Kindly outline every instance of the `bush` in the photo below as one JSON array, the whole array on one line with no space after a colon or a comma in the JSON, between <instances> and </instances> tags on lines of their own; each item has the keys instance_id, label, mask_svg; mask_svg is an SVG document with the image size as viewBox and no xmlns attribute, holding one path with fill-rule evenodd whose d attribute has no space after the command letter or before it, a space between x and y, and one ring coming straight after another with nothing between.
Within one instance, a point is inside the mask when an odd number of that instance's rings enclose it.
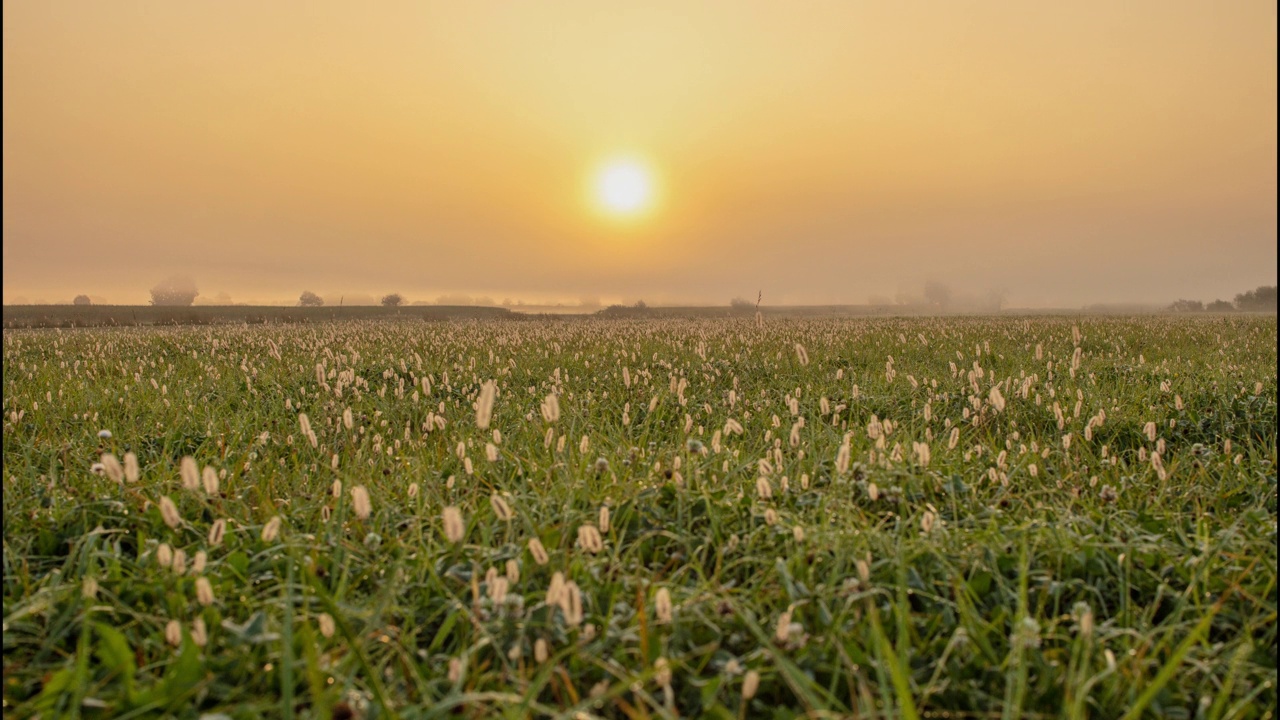
<instances>
[{"instance_id":1,"label":"bush","mask_svg":"<svg viewBox=\"0 0 1280 720\"><path fill-rule=\"evenodd\" d=\"M324 300L316 294L310 291L304 291L301 295L299 301L299 305L303 307L319 307L324 305Z\"/></svg>"},{"instance_id":2,"label":"bush","mask_svg":"<svg viewBox=\"0 0 1280 720\"><path fill-rule=\"evenodd\" d=\"M91 299L86 295L81 294L76 296L73 301L73 305L80 306L88 306L92 304Z\"/></svg>"},{"instance_id":3,"label":"bush","mask_svg":"<svg viewBox=\"0 0 1280 720\"><path fill-rule=\"evenodd\" d=\"M403 304L404 300L402 296L398 293L393 293L385 296L381 299L381 304L385 307L397 307Z\"/></svg>"},{"instance_id":4,"label":"bush","mask_svg":"<svg viewBox=\"0 0 1280 720\"><path fill-rule=\"evenodd\" d=\"M151 289L151 304L157 306L190 306L199 294L194 282L189 276L173 276L161 282Z\"/></svg>"},{"instance_id":5,"label":"bush","mask_svg":"<svg viewBox=\"0 0 1280 720\"><path fill-rule=\"evenodd\" d=\"M1254 290L1239 294L1235 298L1236 307L1241 310L1250 311L1277 311L1277 286L1260 286Z\"/></svg>"}]
</instances>

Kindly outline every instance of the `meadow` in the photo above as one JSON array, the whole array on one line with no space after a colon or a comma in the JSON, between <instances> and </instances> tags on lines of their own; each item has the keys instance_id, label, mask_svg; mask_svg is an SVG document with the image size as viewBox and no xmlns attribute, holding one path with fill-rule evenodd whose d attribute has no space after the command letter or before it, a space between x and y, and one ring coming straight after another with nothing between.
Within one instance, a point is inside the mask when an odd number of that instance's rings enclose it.
<instances>
[{"instance_id":1,"label":"meadow","mask_svg":"<svg viewBox=\"0 0 1280 720\"><path fill-rule=\"evenodd\" d=\"M1116 317L625 320L357 321L289 325L3 331L4 716L78 718L678 718L1274 718L1277 699L1276 316Z\"/></svg>"}]
</instances>

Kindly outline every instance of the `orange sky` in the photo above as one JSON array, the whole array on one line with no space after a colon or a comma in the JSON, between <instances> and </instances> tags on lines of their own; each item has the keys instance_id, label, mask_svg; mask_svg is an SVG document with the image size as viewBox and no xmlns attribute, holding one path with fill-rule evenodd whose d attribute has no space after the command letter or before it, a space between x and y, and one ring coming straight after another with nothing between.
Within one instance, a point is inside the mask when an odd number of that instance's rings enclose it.
<instances>
[{"instance_id":1,"label":"orange sky","mask_svg":"<svg viewBox=\"0 0 1280 720\"><path fill-rule=\"evenodd\" d=\"M1018 307L1224 297L1276 279L1276 11L1274 2L670 2L382 2L232 2L13 2L4 4L3 300L65 302L78 292L118 303L145 303L149 287L173 272L193 275L204 299L293 303L302 290L352 297L398 291L414 301L461 293L513 299L724 303L763 290L766 303L864 302L914 294L930 278L975 295L999 289ZM662 200L647 215L624 223L603 216L585 198L589 174L605 158L639 156L656 170Z\"/></svg>"}]
</instances>

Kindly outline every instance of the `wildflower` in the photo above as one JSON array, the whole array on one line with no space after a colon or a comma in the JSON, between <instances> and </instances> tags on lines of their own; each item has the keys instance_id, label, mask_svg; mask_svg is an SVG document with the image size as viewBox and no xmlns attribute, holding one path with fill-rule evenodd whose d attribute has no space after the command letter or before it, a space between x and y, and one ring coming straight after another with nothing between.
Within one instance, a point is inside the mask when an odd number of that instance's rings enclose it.
<instances>
[{"instance_id":1,"label":"wildflower","mask_svg":"<svg viewBox=\"0 0 1280 720\"><path fill-rule=\"evenodd\" d=\"M597 474L602 474L608 471L609 467L609 464L607 459L603 457L598 457L594 464L594 469ZM583 441L584 448L586 443L586 438L584 435Z\"/></svg>"},{"instance_id":2,"label":"wildflower","mask_svg":"<svg viewBox=\"0 0 1280 720\"><path fill-rule=\"evenodd\" d=\"M1077 620L1077 625L1080 635L1087 638L1092 634L1094 626L1094 617L1091 609L1087 603L1083 602L1079 602L1075 604L1075 613Z\"/></svg>"},{"instance_id":3,"label":"wildflower","mask_svg":"<svg viewBox=\"0 0 1280 720\"><path fill-rule=\"evenodd\" d=\"M499 457L498 448L492 443L486 443L485 449L486 459L490 462L496 462Z\"/></svg>"},{"instance_id":4,"label":"wildflower","mask_svg":"<svg viewBox=\"0 0 1280 720\"><path fill-rule=\"evenodd\" d=\"M510 584L514 584L518 582L520 578L519 564L513 559L508 559L505 566L507 579Z\"/></svg>"},{"instance_id":5,"label":"wildflower","mask_svg":"<svg viewBox=\"0 0 1280 720\"><path fill-rule=\"evenodd\" d=\"M485 382L482 386L476 406L476 423L478 428L486 430L489 426L497 390L496 383L491 380Z\"/></svg>"},{"instance_id":6,"label":"wildflower","mask_svg":"<svg viewBox=\"0 0 1280 720\"><path fill-rule=\"evenodd\" d=\"M100 462L91 464L90 471L93 474L101 476L105 474L105 466Z\"/></svg>"},{"instance_id":7,"label":"wildflower","mask_svg":"<svg viewBox=\"0 0 1280 720\"><path fill-rule=\"evenodd\" d=\"M1006 402L1000 390L999 385L994 385L989 392L988 399L991 405L995 408L997 412L1002 412L1005 408Z\"/></svg>"},{"instance_id":8,"label":"wildflower","mask_svg":"<svg viewBox=\"0 0 1280 720\"><path fill-rule=\"evenodd\" d=\"M802 526L797 525L792 528L793 538L798 542L803 542L805 538L805 532Z\"/></svg>"},{"instance_id":9,"label":"wildflower","mask_svg":"<svg viewBox=\"0 0 1280 720\"><path fill-rule=\"evenodd\" d=\"M759 673L755 670L748 670L744 676L742 687L742 696L743 700L749 700L755 696L759 687L760 677Z\"/></svg>"},{"instance_id":10,"label":"wildflower","mask_svg":"<svg viewBox=\"0 0 1280 720\"><path fill-rule=\"evenodd\" d=\"M181 522L181 518L175 504L168 496L162 496L159 501L159 508L165 524L172 528L177 528Z\"/></svg>"},{"instance_id":11,"label":"wildflower","mask_svg":"<svg viewBox=\"0 0 1280 720\"><path fill-rule=\"evenodd\" d=\"M508 589L509 583L507 578L503 576L496 576L487 582L488 590L488 595L493 602L500 605L505 600Z\"/></svg>"},{"instance_id":12,"label":"wildflower","mask_svg":"<svg viewBox=\"0 0 1280 720\"><path fill-rule=\"evenodd\" d=\"M549 423L557 421L560 416L560 408L558 400L558 396L553 393L546 396L541 406L541 413L545 421Z\"/></svg>"},{"instance_id":13,"label":"wildflower","mask_svg":"<svg viewBox=\"0 0 1280 720\"><path fill-rule=\"evenodd\" d=\"M124 456L124 472L126 480L131 483L137 482L139 478L140 473L138 461L136 455L131 452L127 452Z\"/></svg>"},{"instance_id":14,"label":"wildflower","mask_svg":"<svg viewBox=\"0 0 1280 720\"><path fill-rule=\"evenodd\" d=\"M790 630L792 613L790 608L780 615L775 628L775 640L779 643L785 643L788 639L790 635Z\"/></svg>"},{"instance_id":15,"label":"wildflower","mask_svg":"<svg viewBox=\"0 0 1280 720\"><path fill-rule=\"evenodd\" d=\"M772 489L768 479L762 476L757 478L756 487L758 497L763 500L768 500L772 498Z\"/></svg>"},{"instance_id":16,"label":"wildflower","mask_svg":"<svg viewBox=\"0 0 1280 720\"><path fill-rule=\"evenodd\" d=\"M173 551L172 561L170 567L173 572L178 575L183 575L186 570L186 552L180 548Z\"/></svg>"},{"instance_id":17,"label":"wildflower","mask_svg":"<svg viewBox=\"0 0 1280 720\"><path fill-rule=\"evenodd\" d=\"M514 518L514 513L504 498L495 493L490 498L490 503L496 515L500 520L509 521Z\"/></svg>"},{"instance_id":18,"label":"wildflower","mask_svg":"<svg viewBox=\"0 0 1280 720\"><path fill-rule=\"evenodd\" d=\"M672 622L673 610L671 598L668 589L664 587L658 590L655 597L655 607L658 624L667 624Z\"/></svg>"},{"instance_id":19,"label":"wildflower","mask_svg":"<svg viewBox=\"0 0 1280 720\"><path fill-rule=\"evenodd\" d=\"M278 515L272 517L264 526L261 532L261 540L268 543L276 541L280 531L282 523L282 518Z\"/></svg>"},{"instance_id":20,"label":"wildflower","mask_svg":"<svg viewBox=\"0 0 1280 720\"><path fill-rule=\"evenodd\" d=\"M608 506L601 506L599 513L599 518L598 522L600 533L608 533L610 526L610 511Z\"/></svg>"},{"instance_id":21,"label":"wildflower","mask_svg":"<svg viewBox=\"0 0 1280 720\"><path fill-rule=\"evenodd\" d=\"M562 605L565 615L566 622L573 627L581 625L583 618L583 613L581 593L579 587L572 581L568 581L566 585L564 601Z\"/></svg>"},{"instance_id":22,"label":"wildflower","mask_svg":"<svg viewBox=\"0 0 1280 720\"><path fill-rule=\"evenodd\" d=\"M214 601L214 594L209 580L206 577L202 576L196 579L195 585L198 601L201 605L206 606L211 605Z\"/></svg>"},{"instance_id":23,"label":"wildflower","mask_svg":"<svg viewBox=\"0 0 1280 720\"><path fill-rule=\"evenodd\" d=\"M776 524L778 520L777 512L771 507L765 510L764 518L767 525L772 526Z\"/></svg>"},{"instance_id":24,"label":"wildflower","mask_svg":"<svg viewBox=\"0 0 1280 720\"><path fill-rule=\"evenodd\" d=\"M655 668L655 682L661 687L666 688L670 686L672 674L668 661L665 657L660 657L655 660L654 666Z\"/></svg>"},{"instance_id":25,"label":"wildflower","mask_svg":"<svg viewBox=\"0 0 1280 720\"><path fill-rule=\"evenodd\" d=\"M836 460L836 468L838 473L842 475L848 471L850 465L851 455L851 451L848 437L846 437L839 448Z\"/></svg>"},{"instance_id":26,"label":"wildflower","mask_svg":"<svg viewBox=\"0 0 1280 720\"><path fill-rule=\"evenodd\" d=\"M534 652L535 661L540 664L546 662L549 655L549 649L547 641L543 638L539 638L535 641Z\"/></svg>"},{"instance_id":27,"label":"wildflower","mask_svg":"<svg viewBox=\"0 0 1280 720\"><path fill-rule=\"evenodd\" d=\"M1028 648L1039 647L1041 643L1040 632L1040 627L1036 620L1029 616L1026 616L1019 622L1010 639L1012 645Z\"/></svg>"},{"instance_id":28,"label":"wildflower","mask_svg":"<svg viewBox=\"0 0 1280 720\"><path fill-rule=\"evenodd\" d=\"M456 684L461 680L464 668L461 659L457 658L451 658L449 662L447 676L449 681Z\"/></svg>"},{"instance_id":29,"label":"wildflower","mask_svg":"<svg viewBox=\"0 0 1280 720\"><path fill-rule=\"evenodd\" d=\"M322 612L317 617L317 622L321 635L326 638L331 638L335 632L336 626L334 619L328 612Z\"/></svg>"},{"instance_id":30,"label":"wildflower","mask_svg":"<svg viewBox=\"0 0 1280 720\"><path fill-rule=\"evenodd\" d=\"M158 564L162 567L168 568L172 565L173 557L173 551L170 545L166 543L162 543L157 547L156 554L156 559Z\"/></svg>"},{"instance_id":31,"label":"wildflower","mask_svg":"<svg viewBox=\"0 0 1280 720\"><path fill-rule=\"evenodd\" d=\"M545 565L549 560L548 554L540 540L535 537L528 540L528 548L535 561L539 565Z\"/></svg>"},{"instance_id":32,"label":"wildflower","mask_svg":"<svg viewBox=\"0 0 1280 720\"><path fill-rule=\"evenodd\" d=\"M203 573L207 564L207 553L203 550L199 550L194 556L192 564L192 572L198 575Z\"/></svg>"},{"instance_id":33,"label":"wildflower","mask_svg":"<svg viewBox=\"0 0 1280 720\"><path fill-rule=\"evenodd\" d=\"M115 482L122 483L124 478L124 471L118 459L112 453L106 453L101 456L101 460L106 476Z\"/></svg>"},{"instance_id":34,"label":"wildflower","mask_svg":"<svg viewBox=\"0 0 1280 720\"><path fill-rule=\"evenodd\" d=\"M193 491L200 487L200 474L195 459L189 456L184 456L180 463L180 474L184 489Z\"/></svg>"},{"instance_id":35,"label":"wildflower","mask_svg":"<svg viewBox=\"0 0 1280 720\"><path fill-rule=\"evenodd\" d=\"M927 443L917 442L913 442L913 449L918 462L922 466L928 466L930 462L931 456L929 445Z\"/></svg>"},{"instance_id":36,"label":"wildflower","mask_svg":"<svg viewBox=\"0 0 1280 720\"><path fill-rule=\"evenodd\" d=\"M1157 429L1155 421L1148 421L1144 426L1144 433L1147 437L1149 441L1154 442L1156 438Z\"/></svg>"},{"instance_id":37,"label":"wildflower","mask_svg":"<svg viewBox=\"0 0 1280 720\"><path fill-rule=\"evenodd\" d=\"M351 489L353 511L360 520L366 520L371 514L371 502L367 491L364 486L356 486Z\"/></svg>"},{"instance_id":38,"label":"wildflower","mask_svg":"<svg viewBox=\"0 0 1280 720\"><path fill-rule=\"evenodd\" d=\"M1115 488L1111 484L1106 484L1101 489L1099 495L1104 502L1111 503L1115 502L1118 498L1118 494Z\"/></svg>"},{"instance_id":39,"label":"wildflower","mask_svg":"<svg viewBox=\"0 0 1280 720\"><path fill-rule=\"evenodd\" d=\"M226 523L226 519L216 519L212 525L208 534L208 541L211 546L217 546L221 544L225 535Z\"/></svg>"},{"instance_id":40,"label":"wildflower","mask_svg":"<svg viewBox=\"0 0 1280 720\"><path fill-rule=\"evenodd\" d=\"M880 494L879 489L876 483L872 482L867 484L867 492L869 499L873 502L878 501Z\"/></svg>"},{"instance_id":41,"label":"wildflower","mask_svg":"<svg viewBox=\"0 0 1280 720\"><path fill-rule=\"evenodd\" d=\"M602 538L597 528L589 523L578 527L578 539L579 543L584 549L593 554L598 554L603 548Z\"/></svg>"},{"instance_id":42,"label":"wildflower","mask_svg":"<svg viewBox=\"0 0 1280 720\"><path fill-rule=\"evenodd\" d=\"M191 635L193 643L199 647L204 647L207 643L208 639L207 626L202 618L197 617L193 622Z\"/></svg>"},{"instance_id":43,"label":"wildflower","mask_svg":"<svg viewBox=\"0 0 1280 720\"><path fill-rule=\"evenodd\" d=\"M205 466L201 476L203 488L208 496L218 496L220 483L218 473L210 466Z\"/></svg>"},{"instance_id":44,"label":"wildflower","mask_svg":"<svg viewBox=\"0 0 1280 720\"><path fill-rule=\"evenodd\" d=\"M935 513L929 510L926 510L921 519L921 528L926 534L932 531L936 523L937 518Z\"/></svg>"},{"instance_id":45,"label":"wildflower","mask_svg":"<svg viewBox=\"0 0 1280 720\"><path fill-rule=\"evenodd\" d=\"M180 624L177 620L170 620L167 624L165 630L165 637L167 642L171 645L176 647L181 644L182 636L182 632Z\"/></svg>"},{"instance_id":46,"label":"wildflower","mask_svg":"<svg viewBox=\"0 0 1280 720\"><path fill-rule=\"evenodd\" d=\"M97 437L104 440L112 438L112 433L108 430L104 429L97 432Z\"/></svg>"},{"instance_id":47,"label":"wildflower","mask_svg":"<svg viewBox=\"0 0 1280 720\"><path fill-rule=\"evenodd\" d=\"M806 350L803 345L796 343L795 346L795 350L799 363L803 366L807 366L809 363L809 358Z\"/></svg>"},{"instance_id":48,"label":"wildflower","mask_svg":"<svg viewBox=\"0 0 1280 720\"><path fill-rule=\"evenodd\" d=\"M444 532L447 540L451 543L458 543L463 539L465 532L465 525L459 509L453 506L449 506L443 509L442 517Z\"/></svg>"}]
</instances>

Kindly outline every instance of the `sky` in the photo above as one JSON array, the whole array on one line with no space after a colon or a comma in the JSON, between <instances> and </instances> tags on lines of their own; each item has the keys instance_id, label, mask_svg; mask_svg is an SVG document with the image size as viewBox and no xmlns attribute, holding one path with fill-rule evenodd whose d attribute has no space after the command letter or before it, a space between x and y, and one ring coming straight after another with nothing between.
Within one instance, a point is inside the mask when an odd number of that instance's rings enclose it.
<instances>
[{"instance_id":1,"label":"sky","mask_svg":"<svg viewBox=\"0 0 1280 720\"><path fill-rule=\"evenodd\" d=\"M67 302L81 292L103 303L146 304L150 288L173 274L191 277L205 301L295 304L302 290L359 302L397 291L411 302L463 297L575 303L726 304L735 296L781 305L910 300L929 282L945 284L957 298L1000 295L1010 307L1041 307L1222 298L1277 280L1277 21L1274 1L1086 0L1068 3L965 1L500 2L55 2L21 0L3 4L3 302ZM642 169L649 191L637 212L612 212L599 200L599 174L623 157Z\"/></svg>"}]
</instances>

